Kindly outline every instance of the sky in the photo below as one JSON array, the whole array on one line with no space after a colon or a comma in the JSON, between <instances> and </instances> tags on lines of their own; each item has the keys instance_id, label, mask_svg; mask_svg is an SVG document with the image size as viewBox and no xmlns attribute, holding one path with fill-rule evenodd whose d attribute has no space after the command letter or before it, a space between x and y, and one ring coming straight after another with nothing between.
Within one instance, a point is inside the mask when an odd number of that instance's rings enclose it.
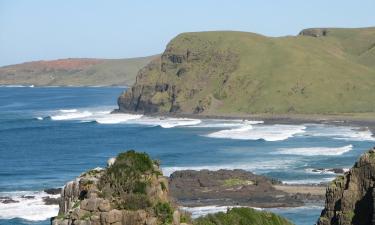
<instances>
[{"instance_id":1,"label":"sky","mask_svg":"<svg viewBox=\"0 0 375 225\"><path fill-rule=\"evenodd\" d=\"M375 26L375 0L315 0L311 1L297 0L194 0L179 1L175 0L65 0L0 0L0 66L38 60L45 60L82 57L87 58L127 58L151 55L161 53L169 41L179 33L195 31L228 30L248 31L270 36L294 35L304 28L315 27L360 27Z\"/></svg>"}]
</instances>

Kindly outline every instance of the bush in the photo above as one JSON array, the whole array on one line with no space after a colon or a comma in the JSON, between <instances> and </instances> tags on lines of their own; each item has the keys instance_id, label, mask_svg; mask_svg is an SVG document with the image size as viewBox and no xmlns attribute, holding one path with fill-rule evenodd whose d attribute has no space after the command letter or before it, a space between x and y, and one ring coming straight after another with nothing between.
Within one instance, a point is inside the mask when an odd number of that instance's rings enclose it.
<instances>
[{"instance_id":1,"label":"bush","mask_svg":"<svg viewBox=\"0 0 375 225\"><path fill-rule=\"evenodd\" d=\"M169 203L167 202L163 202L165 203L158 202L154 207L154 211L157 217L161 219L162 224L168 224L172 222L173 216L173 209Z\"/></svg>"},{"instance_id":2,"label":"bush","mask_svg":"<svg viewBox=\"0 0 375 225\"><path fill-rule=\"evenodd\" d=\"M194 221L194 225L249 225L247 224L256 225L293 225L289 221L275 214L267 212L259 211L249 208L233 208L228 210L226 213L221 212L214 214L209 215L199 218Z\"/></svg>"},{"instance_id":3,"label":"bush","mask_svg":"<svg viewBox=\"0 0 375 225\"><path fill-rule=\"evenodd\" d=\"M150 207L150 201L146 193L147 186L150 185L146 175L152 175L155 173L154 168L154 163L146 153L140 153L130 150L124 153L120 153L117 157L113 165L106 169L102 177L100 178L99 187L102 191L103 195L108 198L113 196L114 200L113 203L119 207L119 208L135 210Z\"/></svg>"}]
</instances>

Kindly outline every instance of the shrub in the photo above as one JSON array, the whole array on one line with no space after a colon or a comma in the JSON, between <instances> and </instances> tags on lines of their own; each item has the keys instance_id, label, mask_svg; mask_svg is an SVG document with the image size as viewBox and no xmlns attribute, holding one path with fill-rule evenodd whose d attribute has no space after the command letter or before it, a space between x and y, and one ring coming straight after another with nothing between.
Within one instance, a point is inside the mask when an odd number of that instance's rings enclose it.
<instances>
[{"instance_id":1,"label":"shrub","mask_svg":"<svg viewBox=\"0 0 375 225\"><path fill-rule=\"evenodd\" d=\"M163 202L158 202L154 207L154 211L157 217L161 219L162 224L168 224L172 222L173 216L173 209L169 203L167 202L161 203Z\"/></svg>"},{"instance_id":2,"label":"shrub","mask_svg":"<svg viewBox=\"0 0 375 225\"><path fill-rule=\"evenodd\" d=\"M293 225L289 221L275 214L267 212L257 211L253 209L249 208L233 208L228 210L226 213L220 212L215 214L211 214L197 219L194 221L194 225L245 225L249 224L254 225Z\"/></svg>"},{"instance_id":3,"label":"shrub","mask_svg":"<svg viewBox=\"0 0 375 225\"><path fill-rule=\"evenodd\" d=\"M130 150L124 153L120 153L117 157L113 165L106 169L102 177L100 178L99 187L102 191L104 197L108 198L113 197L113 203L120 208L133 210L142 209L146 207L150 207L150 201L146 193L147 186L150 186L147 176L151 176L155 173L154 168L154 163L146 153L139 153L132 150Z\"/></svg>"}]
</instances>

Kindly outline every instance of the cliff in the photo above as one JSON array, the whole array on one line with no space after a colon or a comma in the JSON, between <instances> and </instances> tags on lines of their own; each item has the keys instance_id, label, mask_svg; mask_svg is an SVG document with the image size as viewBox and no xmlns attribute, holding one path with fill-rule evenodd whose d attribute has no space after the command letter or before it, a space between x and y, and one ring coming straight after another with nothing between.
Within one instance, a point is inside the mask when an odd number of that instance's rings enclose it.
<instances>
[{"instance_id":1,"label":"cliff","mask_svg":"<svg viewBox=\"0 0 375 225\"><path fill-rule=\"evenodd\" d=\"M375 92L371 91L375 86L375 67L373 63L375 59L375 28L342 29L338 28L315 28L301 31L300 35L273 38L251 33L226 31L187 33L180 34L171 41L162 55L151 62L138 73L136 83L118 98L119 110L123 112L133 112L167 114L229 115L268 114L319 114L364 113L375 112L375 104L372 100L375 96Z\"/></svg>"},{"instance_id":2,"label":"cliff","mask_svg":"<svg viewBox=\"0 0 375 225\"><path fill-rule=\"evenodd\" d=\"M326 191L326 201L324 210L322 212L317 224L320 225L368 225L375 224L375 209L374 205L375 193L375 148L374 148L361 156L359 159L350 170L342 176L337 177L329 186Z\"/></svg>"},{"instance_id":3,"label":"cliff","mask_svg":"<svg viewBox=\"0 0 375 225\"><path fill-rule=\"evenodd\" d=\"M157 56L151 56L149 57L122 59L91 59L77 58L42 61L28 62L20 64L0 67L0 85L25 85L48 86L93 86L97 85L101 86L120 85L132 85L135 81L136 75L139 69L143 67Z\"/></svg>"}]
</instances>

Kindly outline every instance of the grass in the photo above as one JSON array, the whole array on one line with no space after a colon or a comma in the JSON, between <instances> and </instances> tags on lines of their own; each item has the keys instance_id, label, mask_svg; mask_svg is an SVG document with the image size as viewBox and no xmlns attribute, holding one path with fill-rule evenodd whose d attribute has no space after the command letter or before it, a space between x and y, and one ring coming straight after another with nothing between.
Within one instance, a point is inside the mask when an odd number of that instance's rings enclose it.
<instances>
[{"instance_id":1,"label":"grass","mask_svg":"<svg viewBox=\"0 0 375 225\"><path fill-rule=\"evenodd\" d=\"M227 179L223 181L223 186L228 187L238 186L243 185L254 185L255 183L255 182L250 180L246 180L235 178L230 178L232 179Z\"/></svg>"},{"instance_id":2,"label":"grass","mask_svg":"<svg viewBox=\"0 0 375 225\"><path fill-rule=\"evenodd\" d=\"M194 225L245 225L249 224L254 225L293 225L289 221L275 214L267 212L259 211L249 208L232 208L225 213L221 212L214 214L210 214L206 216L198 218L194 221Z\"/></svg>"},{"instance_id":3,"label":"grass","mask_svg":"<svg viewBox=\"0 0 375 225\"><path fill-rule=\"evenodd\" d=\"M136 86L147 86L152 87L156 84L167 83L175 88L175 98L170 97L174 94L170 90L166 92L151 91L142 95L143 100L160 104L159 112L169 112L172 99L183 113L199 113L208 115L251 114L334 114L338 115L351 113L360 114L366 114L375 112L375 94L373 90L375 86L375 44L375 28L364 28L360 29L329 29L325 37L293 36L273 38L246 32L232 32L228 31L187 33L180 34L169 43L162 57L145 71L138 79ZM173 56L179 56L182 60L172 62ZM184 74L178 74L182 69Z\"/></svg>"},{"instance_id":4,"label":"grass","mask_svg":"<svg viewBox=\"0 0 375 225\"><path fill-rule=\"evenodd\" d=\"M99 59L99 63L83 69L58 69L50 70L43 66L38 66L36 62L13 65L4 67L0 67L0 84L18 84L44 86L65 86L69 85L76 86L88 86L101 85L105 86L114 85L131 85L135 82L135 78L139 70L156 57L154 56L145 57L124 59ZM78 61L83 61L86 59L72 59Z\"/></svg>"}]
</instances>

